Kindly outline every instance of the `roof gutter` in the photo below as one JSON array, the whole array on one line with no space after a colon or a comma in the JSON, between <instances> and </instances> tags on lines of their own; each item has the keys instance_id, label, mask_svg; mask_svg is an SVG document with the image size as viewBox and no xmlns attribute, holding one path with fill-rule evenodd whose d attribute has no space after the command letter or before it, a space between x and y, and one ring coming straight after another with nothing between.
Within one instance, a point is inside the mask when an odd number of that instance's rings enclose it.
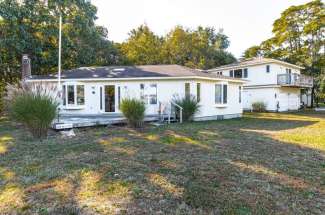
<instances>
[{"instance_id":1,"label":"roof gutter","mask_svg":"<svg viewBox=\"0 0 325 215\"><path fill-rule=\"evenodd\" d=\"M84 78L68 79L62 78L62 81L89 81L93 82L108 81L132 81L151 80L175 80L194 79L202 80L219 81L225 81L237 83L245 83L248 81L241 79L233 79L216 77L216 78L197 76L183 76L181 77L151 77L131 78ZM27 82L56 82L56 79L28 79Z\"/></svg>"}]
</instances>

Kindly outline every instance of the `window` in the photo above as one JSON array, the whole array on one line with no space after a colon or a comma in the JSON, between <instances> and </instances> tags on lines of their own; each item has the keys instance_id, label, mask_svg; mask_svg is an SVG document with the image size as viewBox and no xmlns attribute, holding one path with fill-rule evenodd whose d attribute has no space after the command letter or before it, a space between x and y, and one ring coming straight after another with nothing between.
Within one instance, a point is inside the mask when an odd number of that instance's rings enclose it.
<instances>
[{"instance_id":1,"label":"window","mask_svg":"<svg viewBox=\"0 0 325 215\"><path fill-rule=\"evenodd\" d=\"M63 85L63 105L77 105L81 106L85 104L85 98L84 93L85 95L84 86L85 85L77 85L71 84L73 85Z\"/></svg>"},{"instance_id":2,"label":"window","mask_svg":"<svg viewBox=\"0 0 325 215\"><path fill-rule=\"evenodd\" d=\"M74 105L75 103L75 94L74 85L68 85L67 96L68 97L67 100L68 105Z\"/></svg>"},{"instance_id":3,"label":"window","mask_svg":"<svg viewBox=\"0 0 325 215\"><path fill-rule=\"evenodd\" d=\"M121 98L121 88L122 87L118 86L118 108L120 108Z\"/></svg>"},{"instance_id":4,"label":"window","mask_svg":"<svg viewBox=\"0 0 325 215\"><path fill-rule=\"evenodd\" d=\"M246 67L244 70L244 78L248 78L248 69Z\"/></svg>"},{"instance_id":5,"label":"window","mask_svg":"<svg viewBox=\"0 0 325 215\"><path fill-rule=\"evenodd\" d=\"M215 103L218 104L227 104L227 89L228 85L224 84L216 84L215 87Z\"/></svg>"},{"instance_id":6,"label":"window","mask_svg":"<svg viewBox=\"0 0 325 215\"><path fill-rule=\"evenodd\" d=\"M223 85L223 104L227 104L227 85Z\"/></svg>"},{"instance_id":7,"label":"window","mask_svg":"<svg viewBox=\"0 0 325 215\"><path fill-rule=\"evenodd\" d=\"M144 84L140 84L140 98L144 103L148 103L146 102L145 93L145 88Z\"/></svg>"},{"instance_id":8,"label":"window","mask_svg":"<svg viewBox=\"0 0 325 215\"><path fill-rule=\"evenodd\" d=\"M201 84L199 83L197 83L197 102L200 102L201 98Z\"/></svg>"},{"instance_id":9,"label":"window","mask_svg":"<svg viewBox=\"0 0 325 215\"><path fill-rule=\"evenodd\" d=\"M223 72L218 72L215 74L222 76L223 74Z\"/></svg>"},{"instance_id":10,"label":"window","mask_svg":"<svg viewBox=\"0 0 325 215\"><path fill-rule=\"evenodd\" d=\"M77 105L83 105L85 104L84 91L84 85L77 85Z\"/></svg>"},{"instance_id":11,"label":"window","mask_svg":"<svg viewBox=\"0 0 325 215\"><path fill-rule=\"evenodd\" d=\"M157 84L150 84L150 85L146 87L145 84L140 84L140 99L146 104L152 104L154 105L158 103L157 98Z\"/></svg>"},{"instance_id":12,"label":"window","mask_svg":"<svg viewBox=\"0 0 325 215\"><path fill-rule=\"evenodd\" d=\"M230 72L229 71L230 77L234 77L234 73L233 72L235 71L232 70Z\"/></svg>"},{"instance_id":13,"label":"window","mask_svg":"<svg viewBox=\"0 0 325 215\"><path fill-rule=\"evenodd\" d=\"M63 89L62 96L63 104L65 107L66 103L66 87L67 86L63 85Z\"/></svg>"},{"instance_id":14,"label":"window","mask_svg":"<svg viewBox=\"0 0 325 215\"><path fill-rule=\"evenodd\" d=\"M150 84L149 93L149 104L157 104L157 84Z\"/></svg>"},{"instance_id":15,"label":"window","mask_svg":"<svg viewBox=\"0 0 325 215\"><path fill-rule=\"evenodd\" d=\"M242 93L241 90L242 92L242 87L240 85L239 88L239 103L241 103L242 99Z\"/></svg>"},{"instance_id":16,"label":"window","mask_svg":"<svg viewBox=\"0 0 325 215\"><path fill-rule=\"evenodd\" d=\"M266 65L266 72L269 73L270 73L270 65Z\"/></svg>"},{"instance_id":17,"label":"window","mask_svg":"<svg viewBox=\"0 0 325 215\"><path fill-rule=\"evenodd\" d=\"M190 97L190 83L185 83L185 97Z\"/></svg>"},{"instance_id":18,"label":"window","mask_svg":"<svg viewBox=\"0 0 325 215\"><path fill-rule=\"evenodd\" d=\"M103 89L104 88L100 87L100 110L104 109L103 108L103 99L102 101L103 97Z\"/></svg>"},{"instance_id":19,"label":"window","mask_svg":"<svg viewBox=\"0 0 325 215\"><path fill-rule=\"evenodd\" d=\"M242 69L236 69L238 70L234 70L234 77L237 78L242 78Z\"/></svg>"}]
</instances>

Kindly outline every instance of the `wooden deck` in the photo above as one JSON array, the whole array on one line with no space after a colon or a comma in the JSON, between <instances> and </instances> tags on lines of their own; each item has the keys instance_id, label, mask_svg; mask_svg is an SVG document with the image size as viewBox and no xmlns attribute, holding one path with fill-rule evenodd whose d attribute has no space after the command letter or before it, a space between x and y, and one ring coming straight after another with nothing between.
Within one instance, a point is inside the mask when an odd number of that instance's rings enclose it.
<instances>
[{"instance_id":1,"label":"wooden deck","mask_svg":"<svg viewBox=\"0 0 325 215\"><path fill-rule=\"evenodd\" d=\"M115 124L126 123L126 121L125 117L121 114L102 114L82 115L74 115L70 114L72 115L62 115L57 119L56 119L53 124L59 123L62 124L72 124L73 129L74 128L87 127L95 126L108 125ZM145 117L145 121L149 122L152 121L158 121L159 119L159 115L149 115Z\"/></svg>"}]
</instances>

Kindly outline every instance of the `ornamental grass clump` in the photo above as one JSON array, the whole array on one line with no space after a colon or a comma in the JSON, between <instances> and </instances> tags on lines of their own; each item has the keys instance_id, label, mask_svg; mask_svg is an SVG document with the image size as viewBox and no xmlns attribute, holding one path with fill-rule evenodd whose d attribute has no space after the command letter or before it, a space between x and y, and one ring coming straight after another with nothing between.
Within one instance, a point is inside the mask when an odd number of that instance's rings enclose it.
<instances>
[{"instance_id":1,"label":"ornamental grass clump","mask_svg":"<svg viewBox=\"0 0 325 215\"><path fill-rule=\"evenodd\" d=\"M55 87L51 87L47 88L40 84L39 85L26 83L21 83L18 85L9 85L7 88L7 95L5 101L9 115L16 121L22 123L31 133L35 138L41 139L47 136L48 131L53 121L57 114L57 110L58 104L56 100L56 97L51 94L55 91Z\"/></svg>"},{"instance_id":2,"label":"ornamental grass clump","mask_svg":"<svg viewBox=\"0 0 325 215\"><path fill-rule=\"evenodd\" d=\"M199 102L195 96L191 95L190 96L180 97L178 96L174 96L172 102L182 107L183 109L182 113L183 115L183 121L192 121L194 116L199 112L200 108ZM177 110L177 114L179 115L180 113L178 108L176 108Z\"/></svg>"},{"instance_id":3,"label":"ornamental grass clump","mask_svg":"<svg viewBox=\"0 0 325 215\"><path fill-rule=\"evenodd\" d=\"M265 112L266 110L266 106L265 102L259 101L260 102L256 102L252 103L252 110L255 112Z\"/></svg>"},{"instance_id":4,"label":"ornamental grass clump","mask_svg":"<svg viewBox=\"0 0 325 215\"><path fill-rule=\"evenodd\" d=\"M142 127L144 123L145 109L146 109L145 105L142 101L135 98L126 98L121 101L120 107L121 111L127 120L129 125L137 128Z\"/></svg>"}]
</instances>

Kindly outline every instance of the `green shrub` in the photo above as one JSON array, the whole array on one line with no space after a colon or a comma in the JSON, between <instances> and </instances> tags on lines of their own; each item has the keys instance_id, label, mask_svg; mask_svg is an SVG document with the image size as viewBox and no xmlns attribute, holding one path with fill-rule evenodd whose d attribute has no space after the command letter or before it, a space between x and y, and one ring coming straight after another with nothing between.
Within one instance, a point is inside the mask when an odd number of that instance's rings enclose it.
<instances>
[{"instance_id":1,"label":"green shrub","mask_svg":"<svg viewBox=\"0 0 325 215\"><path fill-rule=\"evenodd\" d=\"M120 105L120 109L123 114L127 119L130 126L135 127L142 127L143 125L144 118L145 114L145 104L140 100L133 98L127 98L122 100Z\"/></svg>"},{"instance_id":2,"label":"green shrub","mask_svg":"<svg viewBox=\"0 0 325 215\"><path fill-rule=\"evenodd\" d=\"M30 85L26 84L20 84L20 86L8 86L7 105L7 109L10 115L15 120L24 124L27 128L32 134L36 138L43 138L47 136L48 129L50 128L52 122L56 116L57 112L58 102L57 104L56 99L51 96L49 91L39 85L40 86Z\"/></svg>"},{"instance_id":3,"label":"green shrub","mask_svg":"<svg viewBox=\"0 0 325 215\"><path fill-rule=\"evenodd\" d=\"M254 112L265 112L266 110L266 104L264 102L260 101L261 102L256 102L252 103L252 108Z\"/></svg>"},{"instance_id":4,"label":"green shrub","mask_svg":"<svg viewBox=\"0 0 325 215\"><path fill-rule=\"evenodd\" d=\"M177 104L183 108L183 121L189 121L193 120L194 115L199 112L200 106L195 96L192 95L190 96L183 97L181 98L175 95L172 101L172 102ZM179 111L178 108L176 109ZM179 116L179 112L178 113Z\"/></svg>"}]
</instances>

